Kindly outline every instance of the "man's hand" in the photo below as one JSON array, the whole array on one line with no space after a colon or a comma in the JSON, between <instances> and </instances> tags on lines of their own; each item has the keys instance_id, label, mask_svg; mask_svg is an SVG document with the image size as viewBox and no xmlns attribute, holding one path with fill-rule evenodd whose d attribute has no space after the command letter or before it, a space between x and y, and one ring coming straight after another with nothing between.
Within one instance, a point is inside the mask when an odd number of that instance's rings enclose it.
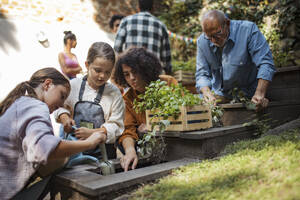
<instances>
[{"instance_id":1,"label":"man's hand","mask_svg":"<svg viewBox=\"0 0 300 200\"><path fill-rule=\"evenodd\" d=\"M268 106L269 101L265 96L269 83L269 81L261 79L258 80L258 85L256 89L255 93L251 100L252 102L256 104L256 111L259 111Z\"/></svg>"},{"instance_id":2,"label":"man's hand","mask_svg":"<svg viewBox=\"0 0 300 200\"><path fill-rule=\"evenodd\" d=\"M252 102L256 104L256 110L257 112L267 107L268 106L269 100L266 98L262 96L258 95L254 95L251 100Z\"/></svg>"},{"instance_id":3,"label":"man's hand","mask_svg":"<svg viewBox=\"0 0 300 200\"><path fill-rule=\"evenodd\" d=\"M204 99L206 102L211 104L215 106L216 106L216 98L211 91L209 87L206 86L206 87L201 88L201 91L203 95Z\"/></svg>"},{"instance_id":4,"label":"man's hand","mask_svg":"<svg viewBox=\"0 0 300 200\"><path fill-rule=\"evenodd\" d=\"M64 131L67 133L69 133L73 131L73 130L72 126L75 125L75 122L68 114L64 113L59 116L60 121L64 127Z\"/></svg>"}]
</instances>

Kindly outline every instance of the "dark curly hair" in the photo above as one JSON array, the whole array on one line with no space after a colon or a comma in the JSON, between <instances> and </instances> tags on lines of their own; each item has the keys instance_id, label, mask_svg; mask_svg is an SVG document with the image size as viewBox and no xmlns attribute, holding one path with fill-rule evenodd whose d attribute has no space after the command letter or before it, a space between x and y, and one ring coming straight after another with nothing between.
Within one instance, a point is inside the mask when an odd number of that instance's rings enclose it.
<instances>
[{"instance_id":1,"label":"dark curly hair","mask_svg":"<svg viewBox=\"0 0 300 200\"><path fill-rule=\"evenodd\" d=\"M158 58L152 53L141 47L132 47L120 55L118 59L116 64L115 69L113 76L113 80L119 85L124 87L128 87L129 85L124 77L122 65L124 64L128 66L134 71L141 76L142 79L148 84L152 81L159 79L159 75L160 75L162 71L162 67L160 62Z\"/></svg>"}]
</instances>

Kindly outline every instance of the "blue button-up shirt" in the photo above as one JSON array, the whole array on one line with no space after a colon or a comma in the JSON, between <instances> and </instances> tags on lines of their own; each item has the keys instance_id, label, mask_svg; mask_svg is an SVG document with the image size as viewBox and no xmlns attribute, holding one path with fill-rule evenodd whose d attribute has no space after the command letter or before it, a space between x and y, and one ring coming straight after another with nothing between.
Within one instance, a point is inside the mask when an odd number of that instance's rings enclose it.
<instances>
[{"instance_id":1,"label":"blue button-up shirt","mask_svg":"<svg viewBox=\"0 0 300 200\"><path fill-rule=\"evenodd\" d=\"M196 87L199 92L202 87L207 86L209 87L218 95L229 97L228 92L233 88L237 87L244 91L248 97L252 97L254 95L257 85L259 79L271 81L273 76L276 71L269 46L265 38L254 23L248 21L232 20L230 22L230 33L227 41L222 49L216 46L209 40L205 39L204 34L201 34L197 41L197 51L196 76Z\"/></svg>"}]
</instances>

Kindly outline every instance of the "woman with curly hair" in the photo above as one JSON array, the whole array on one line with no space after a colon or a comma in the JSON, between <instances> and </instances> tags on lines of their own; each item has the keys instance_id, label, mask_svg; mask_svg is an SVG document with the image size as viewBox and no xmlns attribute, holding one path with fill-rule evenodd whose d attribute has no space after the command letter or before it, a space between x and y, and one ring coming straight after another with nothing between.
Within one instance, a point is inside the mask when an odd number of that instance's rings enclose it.
<instances>
[{"instance_id":1,"label":"woman with curly hair","mask_svg":"<svg viewBox=\"0 0 300 200\"><path fill-rule=\"evenodd\" d=\"M113 78L115 83L125 88L128 87L130 88L124 93L123 98L126 106L124 123L125 129L122 135L119 139L117 145L120 150L123 154L120 160L121 161L121 165L126 172L128 169L130 164L132 163L131 169L135 169L138 162L138 158L136 153L135 144L138 139L139 139L139 135L143 135L146 131L146 117L145 112L141 113L137 113L133 108L133 102L136 98L138 101L138 95L144 93L146 89L145 88L149 85L151 81L155 81L159 79L167 82L167 84L177 84L177 82L172 76L164 75L160 75L162 71L162 67L157 57L152 53L143 48L133 47L122 53L117 61L115 69Z\"/></svg>"}]
</instances>

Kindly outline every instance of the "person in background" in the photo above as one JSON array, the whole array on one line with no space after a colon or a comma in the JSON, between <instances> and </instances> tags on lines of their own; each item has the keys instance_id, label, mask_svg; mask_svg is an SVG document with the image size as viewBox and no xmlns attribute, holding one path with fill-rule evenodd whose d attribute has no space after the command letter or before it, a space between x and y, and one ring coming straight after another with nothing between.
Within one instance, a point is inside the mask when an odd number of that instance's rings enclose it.
<instances>
[{"instance_id":1,"label":"person in background","mask_svg":"<svg viewBox=\"0 0 300 200\"><path fill-rule=\"evenodd\" d=\"M145 112L137 113L133 107L133 102L136 98L138 101L138 95L144 93L146 89L145 88L149 85L151 81L155 81L159 79L167 82L168 85L177 84L176 79L168 75L161 75L162 67L157 57L152 53L141 47L131 47L122 54L120 56L117 61L114 75L116 83L124 87L130 87L123 96L125 103L126 110L125 111L125 117L124 121L125 129L123 133L116 143L123 155L120 160L121 164L125 171L129 169L131 164L131 169L135 169L138 162L138 159L135 147L139 136L146 132L146 117Z\"/></svg>"},{"instance_id":2,"label":"person in background","mask_svg":"<svg viewBox=\"0 0 300 200\"><path fill-rule=\"evenodd\" d=\"M38 169L42 166L48 165L51 161L67 157L73 154L93 148L100 143L105 141L106 135L101 131L96 131L84 140L78 141L64 141L54 135L50 118L50 114L55 110L64 104L65 99L68 97L70 90L70 84L67 78L54 68L44 68L35 72L31 77L29 81L25 81L17 85L0 104L0 143L1 147L0 160L0 199L4 200L13 198L17 194L21 193L29 183L30 178L34 176Z\"/></svg>"},{"instance_id":3,"label":"person in background","mask_svg":"<svg viewBox=\"0 0 300 200\"><path fill-rule=\"evenodd\" d=\"M122 20L117 33L114 45L114 48L117 53L121 53L122 52L131 46L144 47L148 50L156 55L159 59L162 64L164 70L166 74L172 74L171 57L171 52L170 47L169 38L166 26L157 18L150 14L153 6L153 0L139 0L139 10L141 11L136 14L128 16L122 19Z\"/></svg>"},{"instance_id":4,"label":"person in background","mask_svg":"<svg viewBox=\"0 0 300 200\"><path fill-rule=\"evenodd\" d=\"M201 22L203 33L198 37L197 43L196 84L196 88L203 96L206 101L216 104L216 100L220 99L224 102L231 98L230 91L236 87L243 91L247 97L251 98L251 101L256 104L257 111L268 106L268 100L266 94L268 86L276 70L274 64L271 51L265 38L256 25L252 22L241 20L231 20L226 17L222 11L216 10L207 11L202 17Z\"/></svg>"},{"instance_id":5,"label":"person in background","mask_svg":"<svg viewBox=\"0 0 300 200\"><path fill-rule=\"evenodd\" d=\"M70 133L74 132L76 139L87 139L94 131L100 131L104 133L106 137L106 144L114 144L117 137L121 135L124 129L124 125L123 121L125 109L123 98L118 88L112 84L107 82L110 77L115 64L115 54L113 48L108 44L104 42L94 42L89 49L85 64L87 69L87 75L81 78L76 78L71 80L71 91L69 96L65 102L65 107L69 107L71 111L62 107L57 110L54 114L55 119L64 126L64 130L66 133ZM97 150L90 152L86 152L87 155L91 155L97 158L102 155ZM71 127L76 126L76 131ZM74 161L74 164L81 164Z\"/></svg>"},{"instance_id":6,"label":"person in background","mask_svg":"<svg viewBox=\"0 0 300 200\"><path fill-rule=\"evenodd\" d=\"M82 72L82 69L79 63L75 54L71 52L72 48L75 48L77 44L77 42L75 34L70 31L64 31L65 36L64 37L64 51L59 53L58 58L61 69L62 72L70 79L72 79L76 77L76 75Z\"/></svg>"},{"instance_id":7,"label":"person in background","mask_svg":"<svg viewBox=\"0 0 300 200\"><path fill-rule=\"evenodd\" d=\"M119 26L121 22L121 20L126 16L120 15L116 15L116 14L112 16L109 23L110 28L113 33L116 34L118 30ZM124 93L124 88L122 88L122 87L118 85L113 81L114 79L115 78L111 77L110 81L119 88L122 94ZM112 75L114 74L112 71ZM125 89L126 91L126 88Z\"/></svg>"},{"instance_id":8,"label":"person in background","mask_svg":"<svg viewBox=\"0 0 300 200\"><path fill-rule=\"evenodd\" d=\"M122 15L118 15L116 14L112 16L109 22L109 24L111 31L115 34L117 33L121 20L125 17Z\"/></svg>"}]
</instances>

